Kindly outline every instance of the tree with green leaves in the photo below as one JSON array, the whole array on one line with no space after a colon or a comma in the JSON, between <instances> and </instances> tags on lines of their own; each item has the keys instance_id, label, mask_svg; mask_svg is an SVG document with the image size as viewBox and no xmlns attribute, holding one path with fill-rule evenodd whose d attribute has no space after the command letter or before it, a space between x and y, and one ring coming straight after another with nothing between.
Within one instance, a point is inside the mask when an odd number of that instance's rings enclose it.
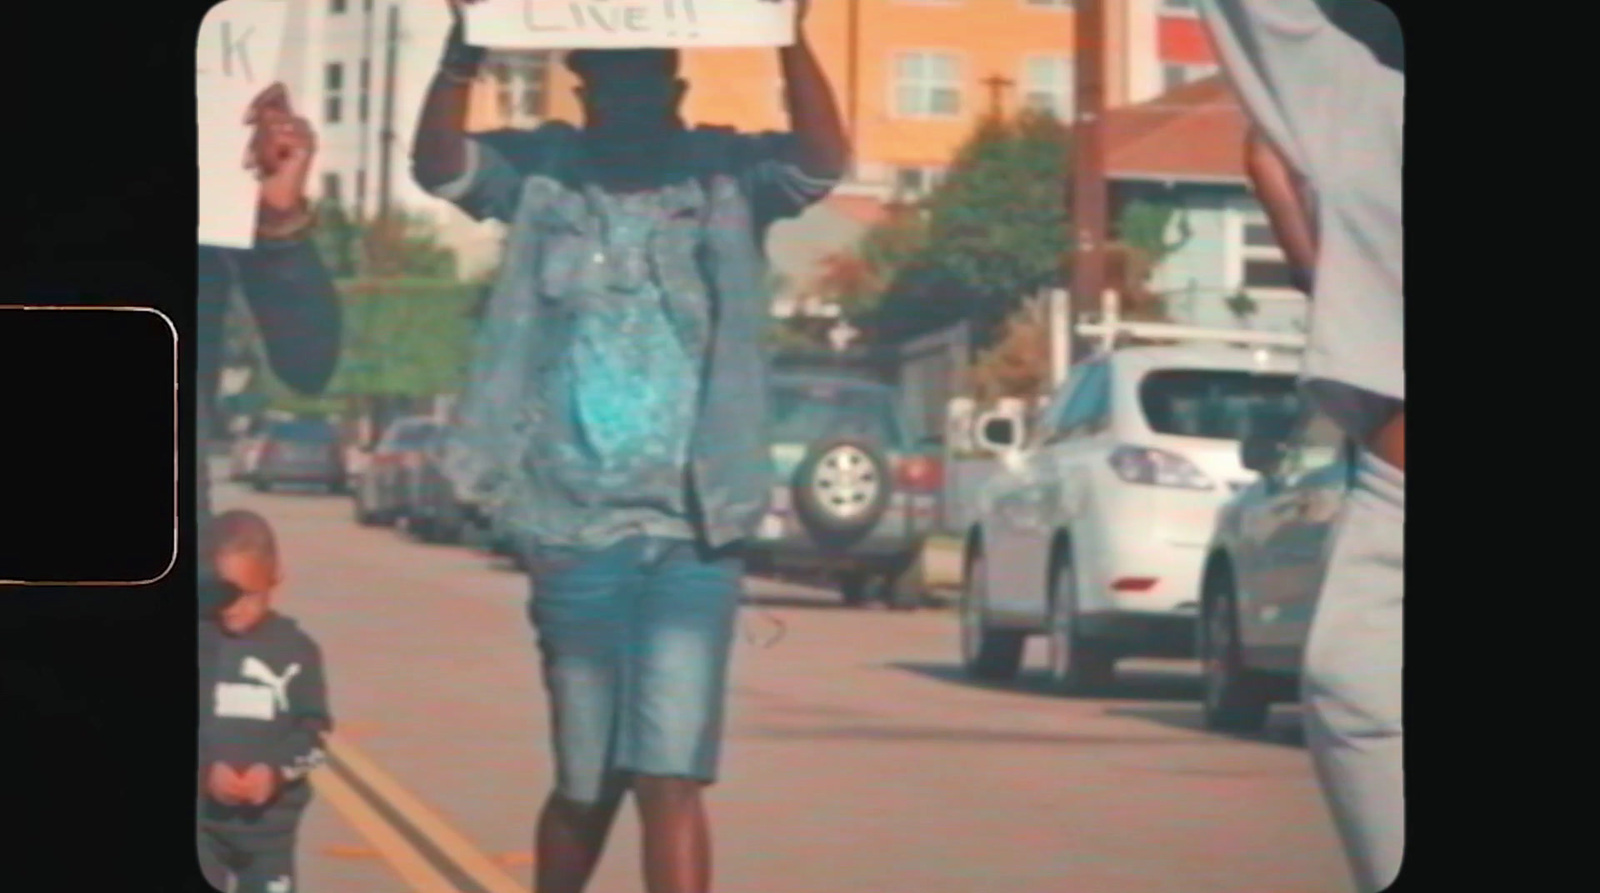
<instances>
[{"instance_id":1,"label":"tree with green leaves","mask_svg":"<svg viewBox=\"0 0 1600 893\"><path fill-rule=\"evenodd\" d=\"M454 278L457 273L457 259L453 250L441 244L436 228L427 217L398 206L392 208L388 217L358 220L337 202L325 200L320 206L316 239L323 258L337 277L399 277Z\"/></svg>"},{"instance_id":2,"label":"tree with green leaves","mask_svg":"<svg viewBox=\"0 0 1600 893\"><path fill-rule=\"evenodd\" d=\"M323 397L300 397L276 379L264 364L255 363L256 374L250 388L274 408L298 412L332 412L377 401L413 402L459 391L465 381L475 323L473 312L483 292L483 285L447 279L397 278L342 280L338 282L344 322L339 366ZM248 329L239 333L246 351L256 351L249 343L255 335Z\"/></svg>"},{"instance_id":3,"label":"tree with green leaves","mask_svg":"<svg viewBox=\"0 0 1600 893\"><path fill-rule=\"evenodd\" d=\"M921 204L891 208L887 219L871 228L855 247L826 258L811 292L838 305L879 341L898 341L969 320L980 347L1008 337L1016 344L1032 343L1033 335L1003 333L1045 324L1023 303L1043 289L1067 283L1074 246L1069 214L1071 129L1045 113L1025 113L1014 119L985 119L960 151L943 183ZM1188 239L1187 221L1173 200L1163 197L1138 197L1121 205L1112 224L1112 241L1107 248L1108 282L1121 292L1123 318L1158 321L1166 319L1164 300L1147 287L1152 270ZM1077 306L1080 312L1099 312L1097 297Z\"/></svg>"},{"instance_id":4,"label":"tree with green leaves","mask_svg":"<svg viewBox=\"0 0 1600 893\"><path fill-rule=\"evenodd\" d=\"M1028 112L1012 120L986 119L958 154L943 183L924 201L926 235L916 253L895 271L870 324L881 336L896 340L968 320L981 341L987 341L1027 296L1064 281L1072 237L1065 199L1070 160L1069 129L1051 116Z\"/></svg>"}]
</instances>

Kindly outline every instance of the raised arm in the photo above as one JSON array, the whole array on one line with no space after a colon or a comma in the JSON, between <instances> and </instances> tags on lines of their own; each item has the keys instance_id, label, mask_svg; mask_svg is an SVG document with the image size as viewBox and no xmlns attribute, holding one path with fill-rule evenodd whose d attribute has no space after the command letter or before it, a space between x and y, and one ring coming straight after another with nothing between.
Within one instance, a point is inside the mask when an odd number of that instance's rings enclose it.
<instances>
[{"instance_id":1,"label":"raised arm","mask_svg":"<svg viewBox=\"0 0 1600 893\"><path fill-rule=\"evenodd\" d=\"M461 6L478 0L449 0L453 21L439 65L430 85L414 136L412 158L412 178L428 193L452 203L476 220L493 219L508 223L514 211L523 178L513 157L518 143L531 140L530 133L511 131L474 135L466 129L471 88L486 55L483 49L465 44Z\"/></svg>"},{"instance_id":2,"label":"raised arm","mask_svg":"<svg viewBox=\"0 0 1600 893\"><path fill-rule=\"evenodd\" d=\"M330 273L308 236L316 223L306 197L306 183L317 142L308 122L292 112L286 89L276 84L255 99L246 121L255 126L251 157L261 179L256 246L253 250L230 252L239 285L257 323L271 367L284 383L305 394L319 393L328 385L337 364L343 322L339 300Z\"/></svg>"},{"instance_id":3,"label":"raised arm","mask_svg":"<svg viewBox=\"0 0 1600 893\"><path fill-rule=\"evenodd\" d=\"M1349 121L1357 108L1378 109L1397 108L1404 88L1404 76L1378 59L1373 49L1336 24L1317 0L1200 0L1200 8L1223 68L1252 120L1296 171L1316 182L1326 161L1315 156L1319 147L1334 144L1333 140L1305 137L1324 133ZM1344 0L1365 3L1372 0Z\"/></svg>"},{"instance_id":4,"label":"raised arm","mask_svg":"<svg viewBox=\"0 0 1600 893\"><path fill-rule=\"evenodd\" d=\"M420 186L431 191L461 178L468 170L469 138L466 129L471 87L478 75L485 53L481 48L468 46L464 40L464 26L460 2L449 0L452 22L441 59L426 96L413 141L413 175Z\"/></svg>"},{"instance_id":5,"label":"raised arm","mask_svg":"<svg viewBox=\"0 0 1600 893\"><path fill-rule=\"evenodd\" d=\"M1317 250L1314 219L1306 206L1294 172L1285 159L1258 129L1252 128L1246 142L1246 167L1258 198L1267 215L1276 239L1286 255L1297 287L1308 295L1312 293L1311 283L1316 264Z\"/></svg>"},{"instance_id":6,"label":"raised arm","mask_svg":"<svg viewBox=\"0 0 1600 893\"><path fill-rule=\"evenodd\" d=\"M850 144L834 94L805 34L804 23L810 2L800 0L797 10L796 43L779 49L780 63L785 85L785 103L790 122L789 132L764 134L743 138L740 161L753 199L764 216L775 219L793 216L827 195L846 174L850 161Z\"/></svg>"},{"instance_id":7,"label":"raised arm","mask_svg":"<svg viewBox=\"0 0 1600 893\"><path fill-rule=\"evenodd\" d=\"M821 181L836 182L846 174L850 159L850 148L845 126L832 90L807 38L804 28L810 0L799 0L797 12L796 43L780 49L780 66L784 77L786 109L795 138L788 161L810 178Z\"/></svg>"}]
</instances>

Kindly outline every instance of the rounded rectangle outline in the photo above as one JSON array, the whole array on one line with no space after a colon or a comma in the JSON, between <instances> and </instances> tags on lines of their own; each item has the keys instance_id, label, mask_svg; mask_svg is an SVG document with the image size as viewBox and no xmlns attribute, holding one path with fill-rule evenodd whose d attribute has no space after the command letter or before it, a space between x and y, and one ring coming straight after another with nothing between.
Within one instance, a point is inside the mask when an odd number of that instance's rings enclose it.
<instances>
[{"instance_id":1,"label":"rounded rectangle outline","mask_svg":"<svg viewBox=\"0 0 1600 893\"><path fill-rule=\"evenodd\" d=\"M179 334L171 318L158 308L137 306L53 305L0 304L0 311L12 310L31 311L76 311L143 312L155 314L166 323L172 335L173 367L173 511L172 548L167 567L155 577L140 581L23 581L0 577L0 586L69 587L130 587L151 585L168 577L175 566L178 555L179 458L178 454L179 436Z\"/></svg>"}]
</instances>

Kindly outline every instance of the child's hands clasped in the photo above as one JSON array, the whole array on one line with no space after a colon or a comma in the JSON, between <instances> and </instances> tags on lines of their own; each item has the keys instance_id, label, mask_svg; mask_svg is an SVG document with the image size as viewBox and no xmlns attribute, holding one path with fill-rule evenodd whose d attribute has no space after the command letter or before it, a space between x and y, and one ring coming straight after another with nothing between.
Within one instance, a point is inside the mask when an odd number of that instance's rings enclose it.
<instances>
[{"instance_id":1,"label":"child's hands clasped","mask_svg":"<svg viewBox=\"0 0 1600 893\"><path fill-rule=\"evenodd\" d=\"M264 764L254 764L243 772L237 772L231 767L222 763L215 763L207 774L207 790L211 797L224 805L237 806L263 806L277 793L277 776L271 767Z\"/></svg>"}]
</instances>

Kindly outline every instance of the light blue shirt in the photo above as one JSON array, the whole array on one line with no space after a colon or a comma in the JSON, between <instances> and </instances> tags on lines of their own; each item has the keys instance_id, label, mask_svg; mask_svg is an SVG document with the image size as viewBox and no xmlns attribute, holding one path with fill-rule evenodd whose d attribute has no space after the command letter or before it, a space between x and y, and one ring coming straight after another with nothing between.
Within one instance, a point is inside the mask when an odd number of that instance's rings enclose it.
<instances>
[{"instance_id":1,"label":"light blue shirt","mask_svg":"<svg viewBox=\"0 0 1600 893\"><path fill-rule=\"evenodd\" d=\"M699 371L694 358L704 354L696 330L680 331L668 314L663 288L649 262L649 246L663 212L658 194L598 195L603 225L590 260L603 269L603 287L592 291L565 296L579 306L562 375L554 384L570 391L572 441L561 448L563 460L573 465L568 476L587 477L594 483L588 501L613 508L596 529L568 531L562 540L605 540L629 533L694 538L687 510L685 473L699 394ZM691 289L690 299L704 304L704 291Z\"/></svg>"}]
</instances>

